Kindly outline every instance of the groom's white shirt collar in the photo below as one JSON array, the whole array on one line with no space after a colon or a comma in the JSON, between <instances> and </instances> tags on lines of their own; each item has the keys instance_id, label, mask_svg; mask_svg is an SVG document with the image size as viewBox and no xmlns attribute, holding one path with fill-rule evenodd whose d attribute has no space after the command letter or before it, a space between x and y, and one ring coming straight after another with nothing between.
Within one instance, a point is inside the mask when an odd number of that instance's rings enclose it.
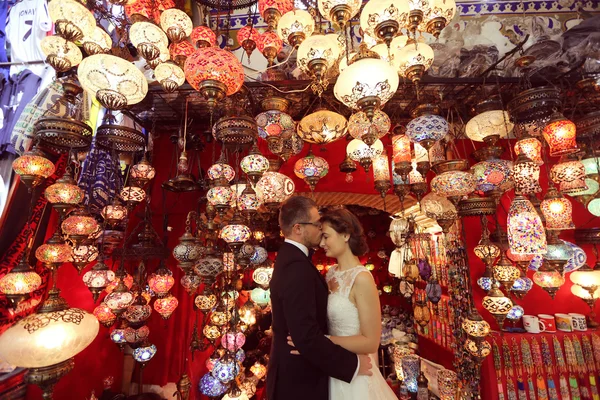
<instances>
[{"instance_id":1,"label":"groom's white shirt collar","mask_svg":"<svg viewBox=\"0 0 600 400\"><path fill-rule=\"evenodd\" d=\"M295 246L301 250L308 258L309 255L309 249L303 244L286 238L284 241Z\"/></svg>"}]
</instances>

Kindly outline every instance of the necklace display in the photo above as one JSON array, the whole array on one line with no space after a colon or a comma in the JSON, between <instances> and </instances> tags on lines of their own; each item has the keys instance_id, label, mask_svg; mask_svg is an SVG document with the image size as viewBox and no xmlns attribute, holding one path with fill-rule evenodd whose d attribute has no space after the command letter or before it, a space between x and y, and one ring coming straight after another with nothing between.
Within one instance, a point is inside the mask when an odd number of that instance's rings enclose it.
<instances>
[{"instance_id":1,"label":"necklace display","mask_svg":"<svg viewBox=\"0 0 600 400\"><path fill-rule=\"evenodd\" d=\"M505 368L505 373L507 377L507 394L508 400L517 400L517 394L513 379L514 379L514 374L510 348L506 338L503 338L502 345L502 349Z\"/></svg>"},{"instance_id":2,"label":"necklace display","mask_svg":"<svg viewBox=\"0 0 600 400\"><path fill-rule=\"evenodd\" d=\"M495 336L493 339L493 348L494 366L498 383L498 400L505 400L502 381L502 366L501 353L499 348Z\"/></svg>"},{"instance_id":3,"label":"necklace display","mask_svg":"<svg viewBox=\"0 0 600 400\"><path fill-rule=\"evenodd\" d=\"M535 370L536 374L536 383L538 398L541 400L548 400L549 396L545 380L544 382L543 375L544 371L543 370L544 364L539 343L536 338L532 338L531 343L530 348L531 355ZM521 339L526 342L526 339Z\"/></svg>"},{"instance_id":4,"label":"necklace display","mask_svg":"<svg viewBox=\"0 0 600 400\"><path fill-rule=\"evenodd\" d=\"M593 400L600 400L600 396L598 390L596 382L596 378L597 368L594 358L592 347L589 336L583 336L582 339L583 352L584 362L587 367L589 372L588 377L590 384L591 392Z\"/></svg>"},{"instance_id":5,"label":"necklace display","mask_svg":"<svg viewBox=\"0 0 600 400\"><path fill-rule=\"evenodd\" d=\"M518 396L519 400L527 400L527 395L525 383L523 380L523 363L522 363L520 350L515 337L513 337L511 341L511 345L513 353L514 360L514 364L517 377L517 382Z\"/></svg>"},{"instance_id":6,"label":"necklace display","mask_svg":"<svg viewBox=\"0 0 600 400\"><path fill-rule=\"evenodd\" d=\"M571 399L569 388L569 384L567 381L566 375L568 374L566 363L560 343L556 337L553 338L553 345L556 362L559 373L559 380L561 399Z\"/></svg>"},{"instance_id":7,"label":"necklace display","mask_svg":"<svg viewBox=\"0 0 600 400\"><path fill-rule=\"evenodd\" d=\"M549 399L552 400L558 400L558 394L557 390L556 385L553 378L555 372L554 369L554 363L552 357L552 353L548 342L546 338L542 338L541 342L542 348L543 365L545 366L547 379Z\"/></svg>"},{"instance_id":8,"label":"necklace display","mask_svg":"<svg viewBox=\"0 0 600 400\"><path fill-rule=\"evenodd\" d=\"M523 365L525 371L527 376L527 380L530 399L535 400L535 396L534 375L534 367L530 344L525 338L521 338L520 346ZM518 349L518 346L515 339L514 347Z\"/></svg>"}]
</instances>

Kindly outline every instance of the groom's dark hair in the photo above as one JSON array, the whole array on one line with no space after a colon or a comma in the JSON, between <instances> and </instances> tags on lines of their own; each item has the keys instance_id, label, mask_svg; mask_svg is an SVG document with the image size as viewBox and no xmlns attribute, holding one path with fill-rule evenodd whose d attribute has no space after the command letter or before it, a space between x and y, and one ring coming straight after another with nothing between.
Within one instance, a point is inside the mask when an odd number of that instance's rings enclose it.
<instances>
[{"instance_id":1,"label":"groom's dark hair","mask_svg":"<svg viewBox=\"0 0 600 400\"><path fill-rule=\"evenodd\" d=\"M279 216L279 222L280 228L285 236L290 234L294 225L300 222L309 222L309 213L311 208L317 208L315 201L307 197L301 196L293 196L283 203L280 209Z\"/></svg>"}]
</instances>

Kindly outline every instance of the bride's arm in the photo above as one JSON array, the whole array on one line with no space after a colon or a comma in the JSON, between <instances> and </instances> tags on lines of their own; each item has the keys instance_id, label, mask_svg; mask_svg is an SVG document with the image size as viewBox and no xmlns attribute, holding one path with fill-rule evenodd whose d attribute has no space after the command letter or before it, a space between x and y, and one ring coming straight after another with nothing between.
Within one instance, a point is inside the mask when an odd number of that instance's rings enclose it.
<instances>
[{"instance_id":1,"label":"bride's arm","mask_svg":"<svg viewBox=\"0 0 600 400\"><path fill-rule=\"evenodd\" d=\"M381 314L378 290L371 274L366 272L362 272L357 275L355 280L353 289L355 302L359 315L361 335L351 336L331 336L330 340L334 343L356 354L371 354L377 351L380 343L381 333Z\"/></svg>"}]
</instances>

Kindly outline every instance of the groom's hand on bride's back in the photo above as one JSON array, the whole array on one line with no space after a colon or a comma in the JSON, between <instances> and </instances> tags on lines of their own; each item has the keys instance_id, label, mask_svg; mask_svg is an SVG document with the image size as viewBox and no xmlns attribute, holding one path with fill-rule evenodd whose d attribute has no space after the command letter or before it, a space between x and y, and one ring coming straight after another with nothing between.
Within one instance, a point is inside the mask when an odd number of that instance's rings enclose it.
<instances>
[{"instance_id":1,"label":"groom's hand on bride's back","mask_svg":"<svg viewBox=\"0 0 600 400\"><path fill-rule=\"evenodd\" d=\"M372 370L371 372L372 367L371 358L367 355L358 355L359 359L359 368L358 375L368 376L372 376Z\"/></svg>"}]
</instances>

